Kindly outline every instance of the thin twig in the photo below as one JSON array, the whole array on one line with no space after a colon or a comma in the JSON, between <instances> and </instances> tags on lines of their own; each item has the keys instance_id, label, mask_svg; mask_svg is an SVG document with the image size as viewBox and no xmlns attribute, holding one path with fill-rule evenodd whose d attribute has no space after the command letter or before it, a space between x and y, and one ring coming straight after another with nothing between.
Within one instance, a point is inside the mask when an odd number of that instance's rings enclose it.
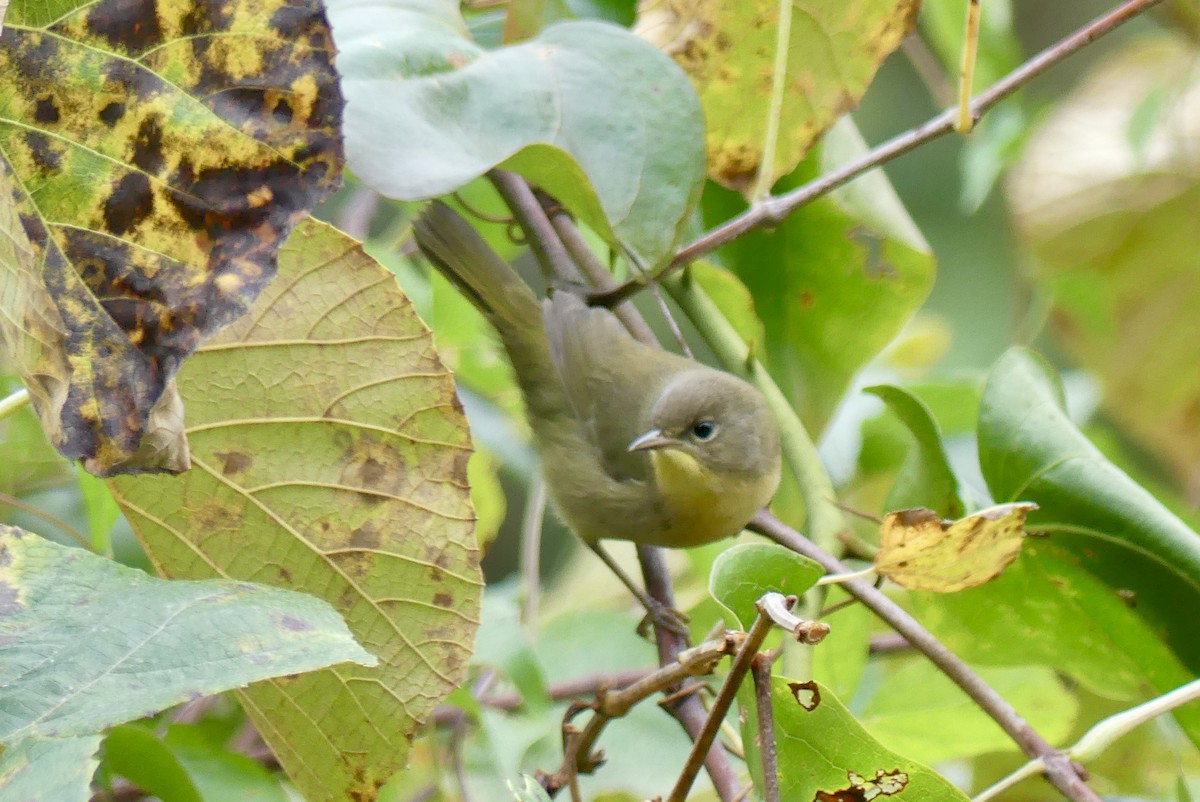
<instances>
[{"instance_id":1,"label":"thin twig","mask_svg":"<svg viewBox=\"0 0 1200 802\"><path fill-rule=\"evenodd\" d=\"M582 276L537 200L531 187L519 175L501 170L492 170L487 175L516 218L548 284L563 281L576 284L582 283Z\"/></svg>"},{"instance_id":2,"label":"thin twig","mask_svg":"<svg viewBox=\"0 0 1200 802\"><path fill-rule=\"evenodd\" d=\"M651 284L650 289L661 312L683 354L690 359L695 358L674 316L661 292L658 284Z\"/></svg>"},{"instance_id":3,"label":"thin twig","mask_svg":"<svg viewBox=\"0 0 1200 802\"><path fill-rule=\"evenodd\" d=\"M752 660L751 669L755 692L758 731L757 735L763 775L763 794L764 802L780 802L780 791L779 787L771 689L771 672L773 660L768 654L756 654Z\"/></svg>"},{"instance_id":4,"label":"thin twig","mask_svg":"<svg viewBox=\"0 0 1200 802\"><path fill-rule=\"evenodd\" d=\"M757 603L758 615L738 650L728 673L709 712L702 731L694 742L692 750L666 802L684 802L700 769L702 762L736 696L736 692L768 634L780 617L779 609L788 610L797 599L773 592L765 594ZM789 622L784 627L797 631Z\"/></svg>"},{"instance_id":5,"label":"thin twig","mask_svg":"<svg viewBox=\"0 0 1200 802\"><path fill-rule=\"evenodd\" d=\"M851 580L842 584L843 588L858 599L920 651L953 681L986 713L995 720L1028 756L1042 759L1046 765L1047 777L1058 790L1073 802L1099 802L1099 798L1083 781L1069 758L1056 750L1031 727L1010 704L909 614L871 584L861 580ZM838 560L768 512L763 510L751 522L749 528L802 555L815 560L831 573L846 573L846 568Z\"/></svg>"},{"instance_id":6,"label":"thin twig","mask_svg":"<svg viewBox=\"0 0 1200 802\"><path fill-rule=\"evenodd\" d=\"M919 31L913 31L902 40L901 49L905 55L937 106L945 107L954 102L955 94L951 83L938 59L922 36Z\"/></svg>"},{"instance_id":7,"label":"thin twig","mask_svg":"<svg viewBox=\"0 0 1200 802\"><path fill-rule=\"evenodd\" d=\"M959 111L951 109L914 128L883 143L857 159L783 195L770 197L741 215L726 222L680 249L669 263L654 275L630 280L613 289L594 292L589 299L593 304L610 306L640 290L647 282L659 279L665 272L685 264L730 242L753 229L777 225L794 211L868 171L954 130ZM1094 20L1022 64L976 97L970 104L972 121L976 123L991 108L1020 89L1054 65L1133 18L1161 3L1164 0L1128 0L1116 9Z\"/></svg>"},{"instance_id":8,"label":"thin twig","mask_svg":"<svg viewBox=\"0 0 1200 802\"><path fill-rule=\"evenodd\" d=\"M13 507L53 525L76 541L85 549L89 551L95 551L95 547L91 542L81 531L55 516L41 509L22 500L0 491L0 505L5 505Z\"/></svg>"}]
</instances>

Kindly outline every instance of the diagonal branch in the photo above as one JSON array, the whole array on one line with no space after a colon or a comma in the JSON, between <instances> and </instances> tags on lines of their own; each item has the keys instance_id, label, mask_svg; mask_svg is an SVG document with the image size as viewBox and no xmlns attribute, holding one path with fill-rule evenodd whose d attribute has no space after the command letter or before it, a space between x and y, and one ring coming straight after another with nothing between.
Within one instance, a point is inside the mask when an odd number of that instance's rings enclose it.
<instances>
[{"instance_id":1,"label":"diagonal branch","mask_svg":"<svg viewBox=\"0 0 1200 802\"><path fill-rule=\"evenodd\" d=\"M1084 782L1079 771L1068 756L1058 751L1037 733L1011 705L914 618L871 584L862 580L849 580L841 584L846 590L899 633L953 681L984 711L993 718L1029 757L1042 759L1048 779L1063 795L1074 802L1099 802L1099 798ZM830 573L846 573L848 569L840 562L764 509L754 518L749 528L794 551L818 562Z\"/></svg>"},{"instance_id":2,"label":"diagonal branch","mask_svg":"<svg viewBox=\"0 0 1200 802\"><path fill-rule=\"evenodd\" d=\"M859 158L783 195L768 198L683 247L656 275L631 279L609 290L602 289L589 296L590 303L608 306L625 299L669 271L686 264L730 242L751 230L777 225L793 212L866 172L933 140L953 131L958 115L957 108L942 113L918 127L896 136L873 149ZM975 98L970 105L972 122L976 124L988 110L1064 59L1142 13L1159 4L1163 0L1128 0L1117 8L1094 20L1022 64Z\"/></svg>"}]
</instances>

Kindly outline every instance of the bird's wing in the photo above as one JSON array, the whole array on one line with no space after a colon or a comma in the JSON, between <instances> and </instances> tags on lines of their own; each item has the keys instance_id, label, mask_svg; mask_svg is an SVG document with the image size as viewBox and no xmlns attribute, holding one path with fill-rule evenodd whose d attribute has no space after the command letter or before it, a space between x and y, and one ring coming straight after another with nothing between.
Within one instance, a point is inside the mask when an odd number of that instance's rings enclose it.
<instances>
[{"instance_id":1,"label":"bird's wing","mask_svg":"<svg viewBox=\"0 0 1200 802\"><path fill-rule=\"evenodd\" d=\"M649 470L644 455L630 454L627 446L644 431L650 409L664 381L657 368L659 353L634 340L615 317L607 310L590 308L577 296L560 291L542 304L545 326L552 356L575 412L600 451L608 474L618 479L643 479Z\"/></svg>"}]
</instances>

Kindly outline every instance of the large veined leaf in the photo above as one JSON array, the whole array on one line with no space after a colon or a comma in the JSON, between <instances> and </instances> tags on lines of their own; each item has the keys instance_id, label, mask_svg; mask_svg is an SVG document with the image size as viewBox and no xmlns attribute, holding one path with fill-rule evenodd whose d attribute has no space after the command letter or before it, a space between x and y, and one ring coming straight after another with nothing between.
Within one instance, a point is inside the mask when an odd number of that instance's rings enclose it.
<instances>
[{"instance_id":1,"label":"large veined leaf","mask_svg":"<svg viewBox=\"0 0 1200 802\"><path fill-rule=\"evenodd\" d=\"M30 245L25 259L0 271L0 323L49 436L62 453L102 476L122 470L182 470L188 466L180 406L172 379L182 360L209 334L239 316L274 273L276 251L293 225L340 180L341 147L338 130L341 109L327 24L316 0L236 0L219 8L180 2L18 2L12 3L0 42L0 168L11 179L5 199L13 198ZM13 237L12 221L3 213L0 224Z\"/></svg>"},{"instance_id":2,"label":"large veined leaf","mask_svg":"<svg viewBox=\"0 0 1200 802\"><path fill-rule=\"evenodd\" d=\"M0 683L5 689L0 712L0 744L31 737L72 737L98 732L112 725L145 716L187 699L245 685L258 679L312 670L348 660L370 665L376 662L350 636L339 616L324 602L303 594L232 581L168 582L79 549L61 546L14 527L0 525Z\"/></svg>"},{"instance_id":3,"label":"large veined leaf","mask_svg":"<svg viewBox=\"0 0 1200 802\"><path fill-rule=\"evenodd\" d=\"M158 569L172 577L226 576L300 589L328 600L342 613L355 636L382 662L376 669L348 666L255 685L240 694L247 710L291 777L310 799L373 798L379 786L404 763L411 734L432 708L462 680L478 619L481 585L466 476L470 441L450 376L433 351L431 336L388 272L364 254L355 242L328 226L308 221L297 228L280 255L280 274L245 316L196 352L177 378L189 410L188 433L195 467L181 476L120 477L110 485Z\"/></svg>"},{"instance_id":4,"label":"large veined leaf","mask_svg":"<svg viewBox=\"0 0 1200 802\"><path fill-rule=\"evenodd\" d=\"M703 179L703 121L696 95L682 72L653 47L619 27L593 22L572 22L551 26L531 41L489 52L469 40L455 2L406 0L334 0L328 5L339 50L338 66L347 100L345 130L348 161L357 176L386 196L412 201L447 194L496 166L514 169L552 193L607 239L624 244L642 263L653 264L669 255L683 223L696 202Z\"/></svg>"},{"instance_id":5,"label":"large veined leaf","mask_svg":"<svg viewBox=\"0 0 1200 802\"><path fill-rule=\"evenodd\" d=\"M700 94L707 122L708 174L726 187L746 191L766 163L767 187L794 169L820 135L857 105L879 66L915 23L919 0L812 0L786 8L777 0L729 3L694 0L641 0L636 31L668 53L690 74ZM779 132L773 142L765 133L775 125Z\"/></svg>"}]
</instances>

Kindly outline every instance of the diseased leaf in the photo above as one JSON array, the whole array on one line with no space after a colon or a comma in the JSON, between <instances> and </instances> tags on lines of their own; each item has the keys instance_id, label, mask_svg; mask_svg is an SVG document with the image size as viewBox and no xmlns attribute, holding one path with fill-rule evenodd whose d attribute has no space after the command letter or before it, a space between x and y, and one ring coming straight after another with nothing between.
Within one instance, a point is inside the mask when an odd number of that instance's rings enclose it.
<instances>
[{"instance_id":1,"label":"diseased leaf","mask_svg":"<svg viewBox=\"0 0 1200 802\"><path fill-rule=\"evenodd\" d=\"M950 593L983 584L997 577L1019 555L1025 535L1025 517L1038 506L1030 503L1011 503L984 509L956 521L943 521L935 511L925 508L910 509L889 513L882 521L880 549L874 560L875 570L909 589Z\"/></svg>"},{"instance_id":2,"label":"diseased leaf","mask_svg":"<svg viewBox=\"0 0 1200 802\"><path fill-rule=\"evenodd\" d=\"M792 5L785 70L776 75L776 60L780 42L780 3L776 0L730 3L695 0L641 0L635 31L669 54L691 76L700 95L707 123L708 175L723 185L743 192L751 187L764 161L769 164L770 183L793 170L820 135L858 103L880 64L915 24L919 0L818 0ZM774 153L765 153L770 114L778 113L779 140ZM782 107L772 109L772 93L781 81Z\"/></svg>"},{"instance_id":3,"label":"diseased leaf","mask_svg":"<svg viewBox=\"0 0 1200 802\"><path fill-rule=\"evenodd\" d=\"M85 802L91 798L90 782L98 762L95 755L100 745L100 735L85 735L74 737L27 737L7 746L0 755L0 799L4 802L41 802L48 799L54 802Z\"/></svg>"},{"instance_id":4,"label":"diseased leaf","mask_svg":"<svg viewBox=\"0 0 1200 802\"><path fill-rule=\"evenodd\" d=\"M950 783L932 770L890 751L875 741L829 689L815 682L799 682L776 676L770 680L781 799L838 802L842 800L901 800L921 802L966 802L967 798ZM757 716L751 683L746 682L739 691L739 702L744 712L741 730L747 750L747 762L756 787L761 787L761 758L759 754Z\"/></svg>"},{"instance_id":5,"label":"diseased leaf","mask_svg":"<svg viewBox=\"0 0 1200 802\"><path fill-rule=\"evenodd\" d=\"M388 197L415 201L450 193L496 166L514 170L553 194L608 241L621 243L648 266L669 256L685 219L695 206L703 180L703 120L696 94L678 67L651 46L619 27L592 22L571 22L550 26L534 40L488 52L469 40L455 3L409 0L334 0L329 7L339 49L338 67L348 102L345 127L349 165L358 177Z\"/></svg>"},{"instance_id":6,"label":"diseased leaf","mask_svg":"<svg viewBox=\"0 0 1200 802\"><path fill-rule=\"evenodd\" d=\"M5 688L5 704L0 707L0 744L34 736L71 737L97 732L111 725L142 717L188 699L243 685L267 677L309 671L342 661L377 662L353 640L339 616L324 602L302 594L232 581L167 582L79 549L61 546L14 527L0 525L0 685Z\"/></svg>"},{"instance_id":7,"label":"diseased leaf","mask_svg":"<svg viewBox=\"0 0 1200 802\"><path fill-rule=\"evenodd\" d=\"M181 406L172 379L180 364L204 338L240 315L274 274L276 251L292 226L340 181L340 98L331 62L333 47L317 0L236 0L219 8L167 2L108 0L66 8L23 0L13 5L0 41L0 84L11 89L0 97L0 172L11 171L11 189L32 256L0 272L1 322L44 427L57 448L98 475L145 470L183 471L188 465Z\"/></svg>"},{"instance_id":8,"label":"diseased leaf","mask_svg":"<svg viewBox=\"0 0 1200 802\"><path fill-rule=\"evenodd\" d=\"M373 798L379 786L404 764L411 734L444 696L461 682L478 620L481 585L466 474L471 445L450 374L436 357L430 334L387 271L364 255L357 243L328 226L309 221L298 227L280 254L280 274L246 315L200 349L179 373L179 389L189 408L189 436L195 468L182 476L121 477L112 483L115 495L158 569L173 577L228 576L303 590L331 601L363 644L382 659L376 670L347 666L257 685L240 694L248 713L307 799Z\"/></svg>"}]
</instances>

